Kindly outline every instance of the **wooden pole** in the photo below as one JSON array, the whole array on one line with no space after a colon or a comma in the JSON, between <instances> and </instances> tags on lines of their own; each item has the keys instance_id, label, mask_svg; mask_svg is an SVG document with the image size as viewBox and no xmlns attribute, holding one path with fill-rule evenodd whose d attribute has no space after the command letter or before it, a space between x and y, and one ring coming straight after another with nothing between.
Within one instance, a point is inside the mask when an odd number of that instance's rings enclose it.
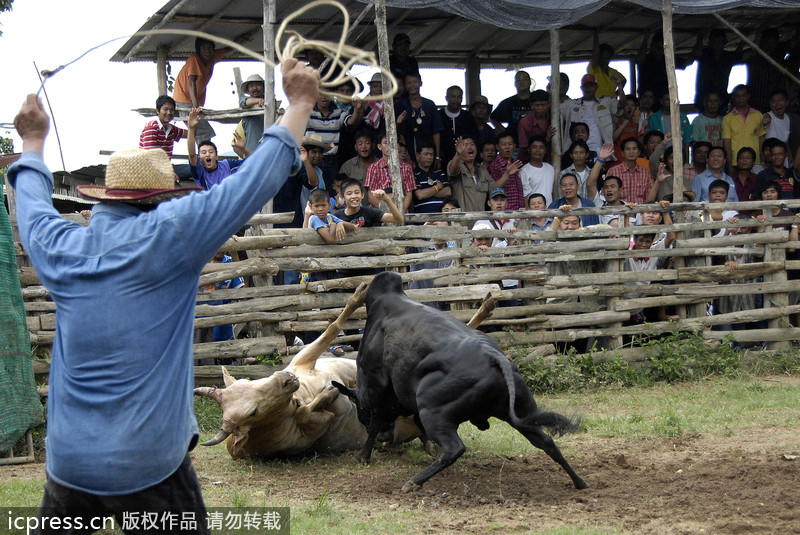
<instances>
[{"instance_id":1,"label":"wooden pole","mask_svg":"<svg viewBox=\"0 0 800 535\"><path fill-rule=\"evenodd\" d=\"M665 61L669 87L670 103L670 115L673 150L673 200L682 199L683 189L683 144L680 121L680 107L676 74L673 33L672 35L672 0L663 0L662 19L664 42Z\"/></svg>"},{"instance_id":2,"label":"wooden pole","mask_svg":"<svg viewBox=\"0 0 800 535\"><path fill-rule=\"evenodd\" d=\"M561 170L561 155L563 149L561 145L562 137L562 127L569 128L563 125L560 112L560 37L558 29L549 29L550 43L551 67L550 85L551 123L556 129L556 134L551 140L551 158L554 171L554 178L559 177ZM558 180L554 180L553 192L554 198L560 197L560 187Z\"/></svg>"},{"instance_id":3,"label":"wooden pole","mask_svg":"<svg viewBox=\"0 0 800 535\"><path fill-rule=\"evenodd\" d=\"M274 63L276 58L275 43L276 0L263 0L263 24L262 28L263 38L264 55L266 59ZM264 104L265 108L264 117L264 131L268 128L275 122L276 118L275 82L274 69L270 64L265 63L264 79L265 83ZM273 200L270 199L260 213L273 214ZM266 228L272 228L272 224L267 224Z\"/></svg>"},{"instance_id":4,"label":"wooden pole","mask_svg":"<svg viewBox=\"0 0 800 535\"><path fill-rule=\"evenodd\" d=\"M397 125L395 119L395 111L393 98L386 98L384 102L384 114L386 121L387 138L390 149L388 161L390 172L392 177L393 201L402 211L404 195L399 163ZM388 72L390 66L389 57L389 46L386 13L386 0L375 0L375 7L376 18L375 22L377 31L379 58L379 65ZM383 88L391 87L391 83L383 73Z\"/></svg>"},{"instance_id":5,"label":"wooden pole","mask_svg":"<svg viewBox=\"0 0 800 535\"><path fill-rule=\"evenodd\" d=\"M465 100L468 106L475 98L481 94L481 85L480 76L481 64L480 59L474 56L469 56L466 61L466 98ZM442 165L446 165L448 162L442 162Z\"/></svg>"},{"instance_id":6,"label":"wooden pole","mask_svg":"<svg viewBox=\"0 0 800 535\"><path fill-rule=\"evenodd\" d=\"M167 55L167 47L163 46L158 46L157 51L156 67L157 73L157 96L167 95L167 75L166 71Z\"/></svg>"}]
</instances>

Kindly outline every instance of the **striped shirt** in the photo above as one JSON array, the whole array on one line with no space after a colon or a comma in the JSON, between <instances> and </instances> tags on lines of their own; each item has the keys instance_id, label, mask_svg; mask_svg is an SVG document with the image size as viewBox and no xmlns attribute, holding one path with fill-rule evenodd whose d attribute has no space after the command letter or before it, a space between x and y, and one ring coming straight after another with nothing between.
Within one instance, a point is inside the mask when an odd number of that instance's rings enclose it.
<instances>
[{"instance_id":1,"label":"striped shirt","mask_svg":"<svg viewBox=\"0 0 800 535\"><path fill-rule=\"evenodd\" d=\"M393 180L390 173L390 168L384 157L380 159L368 167L364 184L365 187L371 190L381 189L385 190L392 188ZM410 192L416 189L416 182L414 176L413 170L409 164L399 161L403 187L406 193Z\"/></svg>"},{"instance_id":2,"label":"striped shirt","mask_svg":"<svg viewBox=\"0 0 800 535\"><path fill-rule=\"evenodd\" d=\"M507 181L503 187L507 196L508 201L506 211L515 211L524 207L523 187L519 172L510 175ZM502 177L505 172L508 163L504 158L498 157L489 165L488 170L493 179L497 181Z\"/></svg>"},{"instance_id":3,"label":"striped shirt","mask_svg":"<svg viewBox=\"0 0 800 535\"><path fill-rule=\"evenodd\" d=\"M617 176L622 180L621 197L631 202L638 204L643 204L653 184L653 178L649 170L639 165L635 165L632 171L624 162L612 167L608 170L607 176Z\"/></svg>"},{"instance_id":4,"label":"striped shirt","mask_svg":"<svg viewBox=\"0 0 800 535\"><path fill-rule=\"evenodd\" d=\"M158 119L154 119L146 124L140 135L139 149L161 149L165 151L169 157L172 157L173 149L173 143L185 135L185 130L169 123L162 126Z\"/></svg>"},{"instance_id":5,"label":"striped shirt","mask_svg":"<svg viewBox=\"0 0 800 535\"><path fill-rule=\"evenodd\" d=\"M327 156L337 154L340 136L340 129L352 115L338 108L334 105L330 106L330 114L325 117L316 104L312 111L306 127L305 136L309 136L313 134L319 135L324 143L333 143L333 148L324 154Z\"/></svg>"}]
</instances>

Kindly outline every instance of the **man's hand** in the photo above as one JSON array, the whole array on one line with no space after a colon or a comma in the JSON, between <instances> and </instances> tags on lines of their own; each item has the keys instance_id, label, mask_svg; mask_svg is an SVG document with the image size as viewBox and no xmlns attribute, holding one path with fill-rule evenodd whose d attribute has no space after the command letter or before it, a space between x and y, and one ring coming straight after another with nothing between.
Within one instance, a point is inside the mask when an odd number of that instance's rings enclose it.
<instances>
[{"instance_id":1,"label":"man's hand","mask_svg":"<svg viewBox=\"0 0 800 535\"><path fill-rule=\"evenodd\" d=\"M245 149L246 145L245 139L244 139L236 132L234 132L234 142L233 146L235 149L237 148L241 150Z\"/></svg>"},{"instance_id":2,"label":"man's hand","mask_svg":"<svg viewBox=\"0 0 800 535\"><path fill-rule=\"evenodd\" d=\"M291 104L305 106L312 108L316 103L319 90L319 83L320 79L318 71L312 67L308 66L294 58L289 58L284 61L282 71L284 92Z\"/></svg>"},{"instance_id":3,"label":"man's hand","mask_svg":"<svg viewBox=\"0 0 800 535\"><path fill-rule=\"evenodd\" d=\"M300 150L300 159L304 164L307 162L308 158L307 152L305 148L301 146L299 150Z\"/></svg>"},{"instance_id":4,"label":"man's hand","mask_svg":"<svg viewBox=\"0 0 800 535\"><path fill-rule=\"evenodd\" d=\"M372 190L372 194L379 202L386 198L386 194L384 190L380 189L374 189L376 190Z\"/></svg>"},{"instance_id":5,"label":"man's hand","mask_svg":"<svg viewBox=\"0 0 800 535\"><path fill-rule=\"evenodd\" d=\"M187 121L187 125L189 129L196 129L199 124L199 116L201 112L201 109L197 107L193 107L190 111Z\"/></svg>"},{"instance_id":6,"label":"man's hand","mask_svg":"<svg viewBox=\"0 0 800 535\"><path fill-rule=\"evenodd\" d=\"M604 143L598 153L598 158L602 160L607 161L614 153L614 147L613 143Z\"/></svg>"},{"instance_id":7,"label":"man's hand","mask_svg":"<svg viewBox=\"0 0 800 535\"><path fill-rule=\"evenodd\" d=\"M511 162L506 166L506 172L511 176L519 172L524 165L520 160L515 160Z\"/></svg>"},{"instance_id":8,"label":"man's hand","mask_svg":"<svg viewBox=\"0 0 800 535\"><path fill-rule=\"evenodd\" d=\"M29 94L19 112L14 120L14 124L17 131L23 141L23 151L28 152L33 151L43 156L44 141L49 130L49 117L45 112L41 102L35 94Z\"/></svg>"}]
</instances>

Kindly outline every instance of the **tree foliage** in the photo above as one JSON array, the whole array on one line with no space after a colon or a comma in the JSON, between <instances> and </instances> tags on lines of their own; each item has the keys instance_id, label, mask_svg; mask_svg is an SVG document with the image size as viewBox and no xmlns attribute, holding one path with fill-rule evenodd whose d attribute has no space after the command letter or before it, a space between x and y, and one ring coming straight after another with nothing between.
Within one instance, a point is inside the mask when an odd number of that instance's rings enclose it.
<instances>
[{"instance_id":1,"label":"tree foliage","mask_svg":"<svg viewBox=\"0 0 800 535\"><path fill-rule=\"evenodd\" d=\"M7 11L11 11L12 7L13 0L0 0L0 13ZM0 30L0 36L2 36L2 30Z\"/></svg>"}]
</instances>

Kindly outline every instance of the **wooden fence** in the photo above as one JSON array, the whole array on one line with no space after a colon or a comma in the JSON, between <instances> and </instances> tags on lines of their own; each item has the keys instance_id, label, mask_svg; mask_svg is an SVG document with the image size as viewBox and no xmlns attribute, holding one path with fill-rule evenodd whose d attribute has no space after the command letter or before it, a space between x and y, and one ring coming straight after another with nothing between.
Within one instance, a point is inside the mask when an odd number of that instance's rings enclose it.
<instances>
[{"instance_id":1,"label":"wooden fence","mask_svg":"<svg viewBox=\"0 0 800 535\"><path fill-rule=\"evenodd\" d=\"M772 217L772 208L799 208L800 200L738 203L680 203L669 206L677 222L668 226L594 227L573 231L532 231L527 218L562 214L559 210L512 213L510 217L519 218L518 231L470 230L474 220L508 218L510 213L458 213L409 215L406 226L364 229L338 244L325 245L315 231L306 229L260 229L257 234L226 243L223 251L246 251L249 259L229 264L209 264L200 279L203 286L237 277L260 277L267 279L281 271L397 270L408 284L432 280L432 288L407 290L412 299L449 304L451 314L466 322L481 299L489 292L499 301L513 301L513 306L499 306L484 324L501 346L545 346L585 339L611 349L622 347L625 337L652 335L680 330L700 330L709 341L731 336L739 342L764 343L775 349L800 335L790 320L800 309L793 297L800 289L800 280L790 280L789 271L800 269L800 261L786 257L799 243L789 241L789 233L772 225L792 225L800 217ZM195 359L291 354L295 348L287 347L285 333L323 330L341 311L351 290L372 275L359 275L307 283L198 292L195 327L235 324L257 326L260 335L231 341L195 344ZM49 346L54 338L55 308L32 268L22 267L20 273L32 345ZM636 272L623 270L625 258L643 256L630 248L631 235L672 231L678 233L673 249L648 251L648 257L664 257L669 264L660 270ZM763 296L763 305L708 315L708 304L732 296ZM630 325L631 313L648 307L670 307L678 319ZM665 210L659 204L633 207L579 208L572 214L630 214ZM709 213L716 210L752 210L765 215L765 222L744 218L735 223L709 220ZM468 242L471 237L512 237L516 244L482 251ZM732 271L721 262L738 254L753 255L752 261ZM366 313L363 307L348 320L346 330L353 333L364 326ZM285 213L255 217L249 224L258 226L287 220ZM754 232L713 237L721 228L753 227ZM359 340L359 333L340 336L341 344ZM502 279L519 280L517 289L503 288ZM449 220L450 226L422 225L433 220ZM437 241L451 243L440 249L429 249ZM226 300L226 304L207 305L207 301ZM24 249L18 245L18 255L24 260ZM730 325L736 330L717 330Z\"/></svg>"}]
</instances>

